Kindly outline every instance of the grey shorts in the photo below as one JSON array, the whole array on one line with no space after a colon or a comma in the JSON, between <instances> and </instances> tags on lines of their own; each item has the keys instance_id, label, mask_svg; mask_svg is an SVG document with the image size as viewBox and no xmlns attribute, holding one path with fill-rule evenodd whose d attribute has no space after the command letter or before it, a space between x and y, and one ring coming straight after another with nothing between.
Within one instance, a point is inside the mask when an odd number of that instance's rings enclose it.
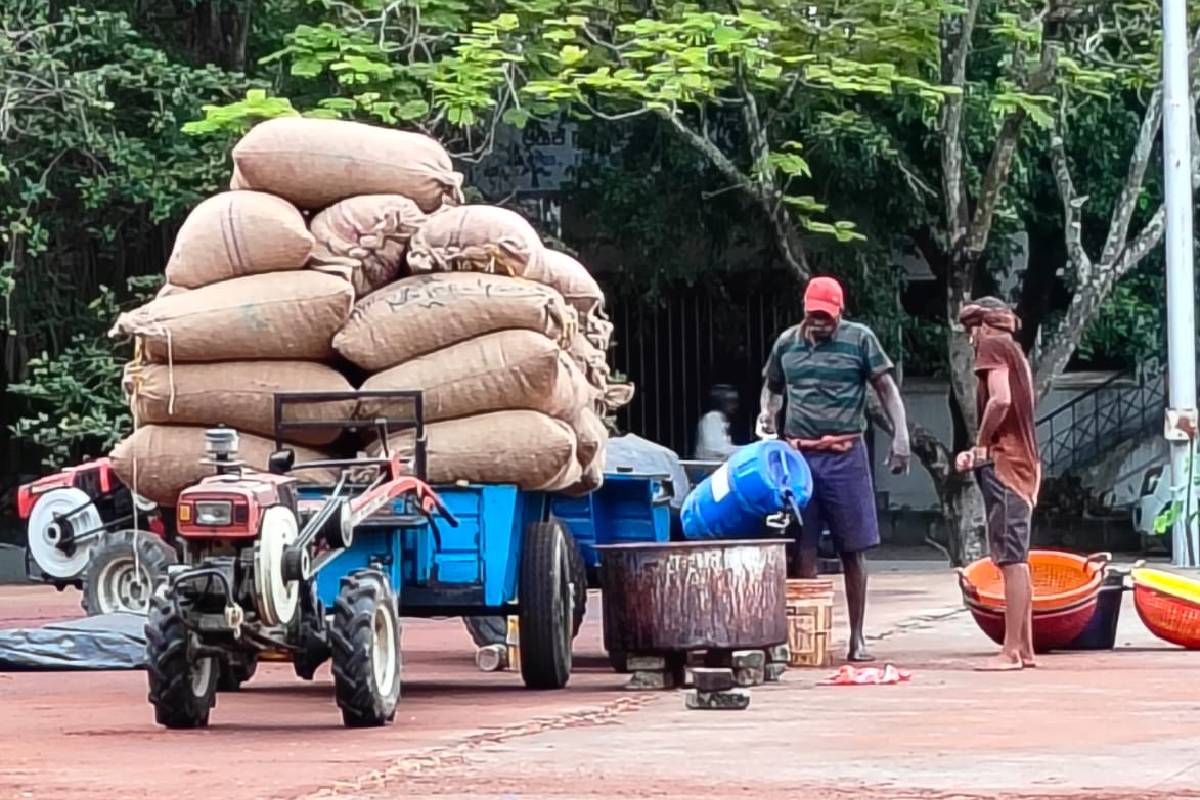
<instances>
[{"instance_id":1,"label":"grey shorts","mask_svg":"<svg viewBox=\"0 0 1200 800\"><path fill-rule=\"evenodd\" d=\"M1030 546L1032 509L1024 499L1012 491L999 480L992 465L985 465L976 469L976 478L984 499L990 557L997 566L1027 563Z\"/></svg>"}]
</instances>

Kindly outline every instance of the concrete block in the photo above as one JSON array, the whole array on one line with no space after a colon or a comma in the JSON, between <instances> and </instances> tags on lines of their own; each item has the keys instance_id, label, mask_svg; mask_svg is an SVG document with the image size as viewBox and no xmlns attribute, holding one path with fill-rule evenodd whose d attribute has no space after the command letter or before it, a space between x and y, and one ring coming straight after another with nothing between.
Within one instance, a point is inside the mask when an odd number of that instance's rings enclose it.
<instances>
[{"instance_id":1,"label":"concrete block","mask_svg":"<svg viewBox=\"0 0 1200 800\"><path fill-rule=\"evenodd\" d=\"M727 691L717 692L703 692L696 690L688 692L685 697L685 705L688 709L699 710L739 710L746 709L750 702L750 692L745 689L732 689Z\"/></svg>"},{"instance_id":2,"label":"concrete block","mask_svg":"<svg viewBox=\"0 0 1200 800\"><path fill-rule=\"evenodd\" d=\"M786 644L782 644L766 649L766 660L768 664L775 663L787 664L790 660L790 647Z\"/></svg>"},{"instance_id":3,"label":"concrete block","mask_svg":"<svg viewBox=\"0 0 1200 800\"><path fill-rule=\"evenodd\" d=\"M779 682L787 669L786 663L770 663L765 666L764 675L766 682Z\"/></svg>"},{"instance_id":4,"label":"concrete block","mask_svg":"<svg viewBox=\"0 0 1200 800\"><path fill-rule=\"evenodd\" d=\"M737 686L742 687L750 687L762 685L765 681L765 667L758 668L742 668L733 670L733 675Z\"/></svg>"},{"instance_id":5,"label":"concrete block","mask_svg":"<svg viewBox=\"0 0 1200 800\"><path fill-rule=\"evenodd\" d=\"M627 690L638 691L657 691L675 689L678 685L676 672L669 670L654 671L650 670L639 670L633 672L626 686Z\"/></svg>"},{"instance_id":6,"label":"concrete block","mask_svg":"<svg viewBox=\"0 0 1200 800\"><path fill-rule=\"evenodd\" d=\"M667 658L663 656L632 654L627 654L626 659L626 668L631 672L646 670L651 671L659 671L669 669Z\"/></svg>"},{"instance_id":7,"label":"concrete block","mask_svg":"<svg viewBox=\"0 0 1200 800\"><path fill-rule=\"evenodd\" d=\"M726 668L693 668L693 672L696 690L703 692L718 692L735 688L735 679L733 670Z\"/></svg>"},{"instance_id":8,"label":"concrete block","mask_svg":"<svg viewBox=\"0 0 1200 800\"><path fill-rule=\"evenodd\" d=\"M757 669L761 670L765 665L766 661L766 654L761 650L744 650L732 652L730 656L730 666L735 669Z\"/></svg>"}]
</instances>

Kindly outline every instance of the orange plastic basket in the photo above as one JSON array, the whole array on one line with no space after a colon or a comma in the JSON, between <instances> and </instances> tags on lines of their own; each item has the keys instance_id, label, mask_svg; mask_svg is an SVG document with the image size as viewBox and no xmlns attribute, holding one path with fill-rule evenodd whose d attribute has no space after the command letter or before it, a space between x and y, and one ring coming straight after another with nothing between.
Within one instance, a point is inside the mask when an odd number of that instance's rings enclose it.
<instances>
[{"instance_id":1,"label":"orange plastic basket","mask_svg":"<svg viewBox=\"0 0 1200 800\"><path fill-rule=\"evenodd\" d=\"M1103 579L1105 567L1112 557L1107 552L1086 556L1051 550L1032 550L1029 554L1029 563L1033 585L1035 611L1053 611L1071 607L1097 594ZM1005 606L1003 576L1001 571L988 557L974 562L959 572L960 584L965 599L976 605L995 610L1003 610Z\"/></svg>"},{"instance_id":2,"label":"orange plastic basket","mask_svg":"<svg viewBox=\"0 0 1200 800\"><path fill-rule=\"evenodd\" d=\"M1191 588L1184 584L1191 582L1182 577L1150 570L1134 570L1133 575L1135 608L1146 627L1159 638L1169 643L1191 650L1200 650L1200 604L1179 595Z\"/></svg>"}]
</instances>

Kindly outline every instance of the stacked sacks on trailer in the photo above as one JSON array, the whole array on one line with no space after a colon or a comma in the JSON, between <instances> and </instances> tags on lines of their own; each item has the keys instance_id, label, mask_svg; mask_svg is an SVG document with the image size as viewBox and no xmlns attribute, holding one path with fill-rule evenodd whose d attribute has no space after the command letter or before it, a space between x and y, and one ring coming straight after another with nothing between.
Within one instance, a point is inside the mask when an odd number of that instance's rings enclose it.
<instances>
[{"instance_id":1,"label":"stacked sacks on trailer","mask_svg":"<svg viewBox=\"0 0 1200 800\"><path fill-rule=\"evenodd\" d=\"M250 466L264 470L273 445L275 392L349 392L354 386L341 370L332 342L348 319L356 298L393 281L402 272L408 239L430 211L461 200L461 181L444 149L426 136L346 122L285 118L258 124L235 146L232 189L198 204L181 227L166 270L166 286L152 302L120 316L111 333L135 338L135 358L126 368L123 381L137 429L111 453L117 474L144 497L172 506L180 490L208 472L199 462L206 427L225 424L242 432L240 455ZM288 408L290 419L326 420L351 418L354 403L330 402ZM321 457L316 448L333 446L338 433L314 429L289 436L302 461ZM305 472L299 478L321 481L329 476Z\"/></svg>"}]
</instances>

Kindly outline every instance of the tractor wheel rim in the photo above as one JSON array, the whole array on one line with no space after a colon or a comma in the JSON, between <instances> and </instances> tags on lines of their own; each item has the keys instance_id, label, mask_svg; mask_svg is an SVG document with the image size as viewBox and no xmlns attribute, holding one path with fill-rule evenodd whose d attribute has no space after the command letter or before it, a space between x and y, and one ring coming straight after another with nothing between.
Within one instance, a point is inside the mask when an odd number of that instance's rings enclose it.
<instances>
[{"instance_id":1,"label":"tractor wheel rim","mask_svg":"<svg viewBox=\"0 0 1200 800\"><path fill-rule=\"evenodd\" d=\"M394 619L387 609L381 605L374 610L372 622L372 672L377 686L382 693L389 695L396 676L396 632Z\"/></svg>"},{"instance_id":2,"label":"tractor wheel rim","mask_svg":"<svg viewBox=\"0 0 1200 800\"><path fill-rule=\"evenodd\" d=\"M102 614L121 612L145 614L148 610L148 604L151 590L149 573L144 566L135 567L134 558L123 558L112 561L105 565L95 579L98 601Z\"/></svg>"},{"instance_id":3,"label":"tractor wheel rim","mask_svg":"<svg viewBox=\"0 0 1200 800\"><path fill-rule=\"evenodd\" d=\"M198 698L204 697L207 693L212 680L212 672L214 668L214 659L209 657L194 660L189 670L193 695Z\"/></svg>"}]
</instances>

